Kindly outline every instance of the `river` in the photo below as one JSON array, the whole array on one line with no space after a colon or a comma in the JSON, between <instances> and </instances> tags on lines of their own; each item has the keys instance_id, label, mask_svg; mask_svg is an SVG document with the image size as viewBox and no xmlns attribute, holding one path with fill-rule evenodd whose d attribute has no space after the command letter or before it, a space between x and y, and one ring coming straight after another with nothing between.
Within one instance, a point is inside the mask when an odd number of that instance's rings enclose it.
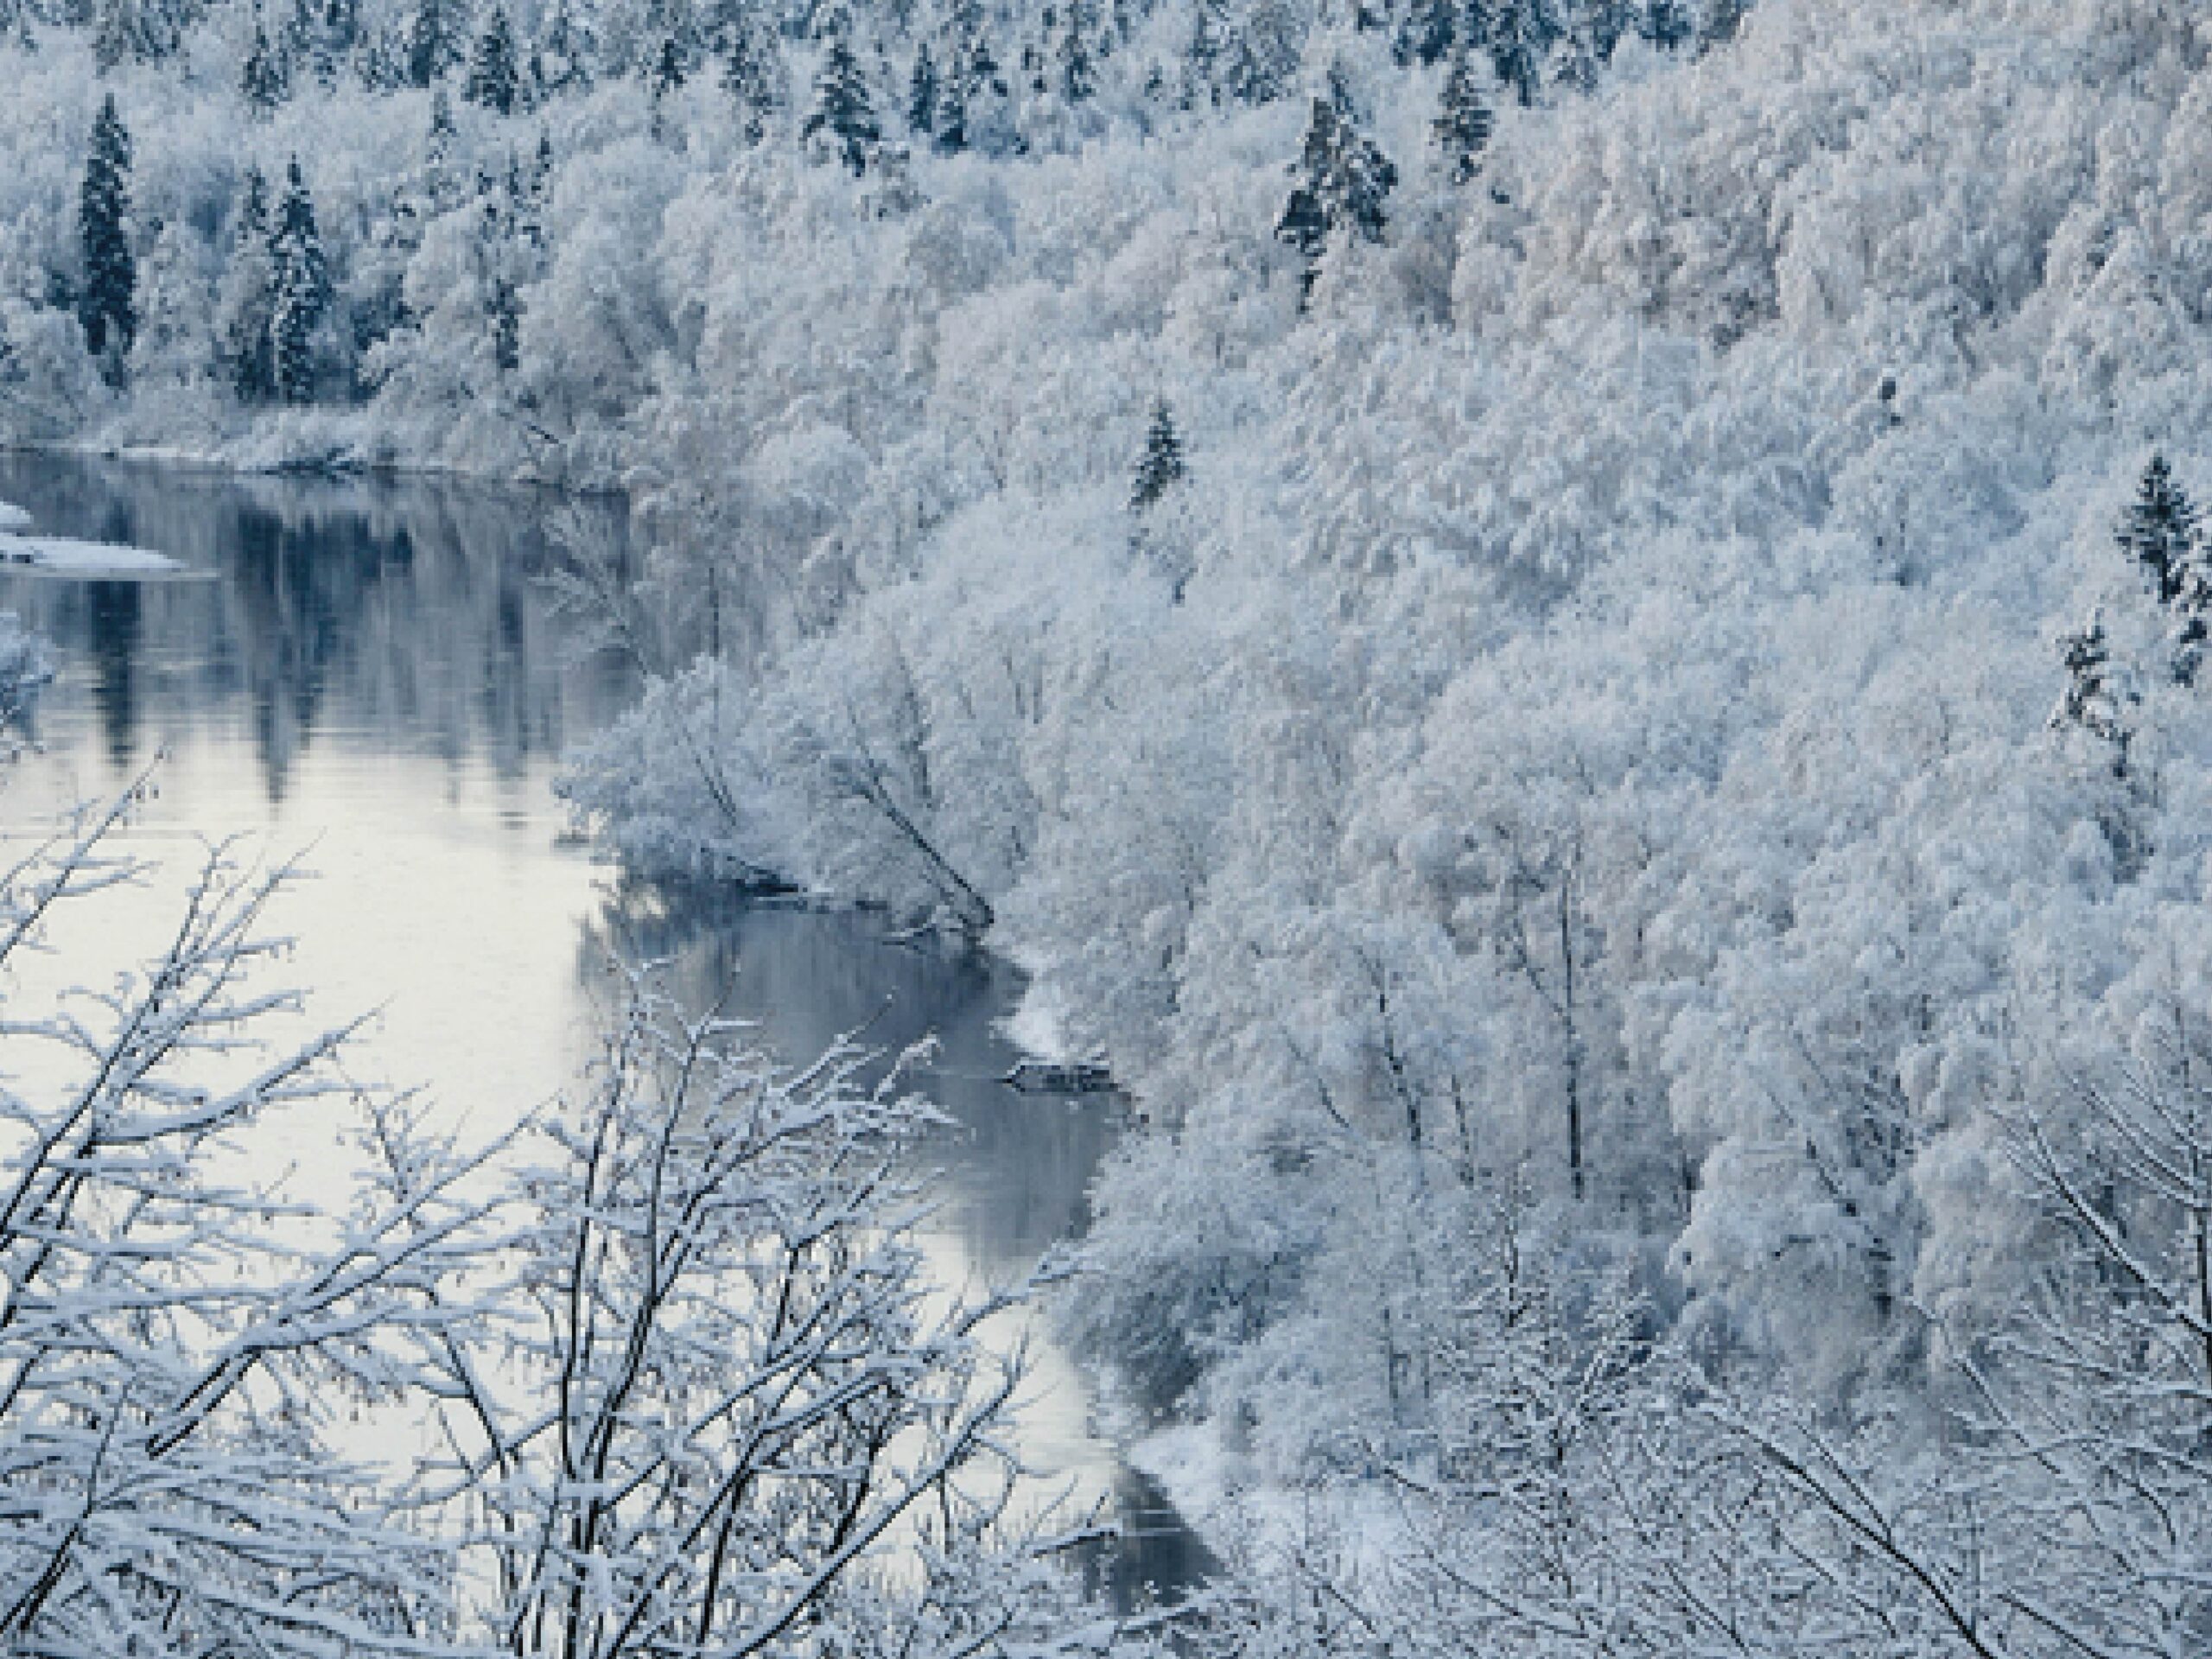
<instances>
[{"instance_id":1,"label":"river","mask_svg":"<svg viewBox=\"0 0 2212 1659\"><path fill-rule=\"evenodd\" d=\"M948 1284L1009 1279L1084 1224L1087 1185L1116 1128L1109 1104L1014 1094L998 1081L1015 1058L997 1031L1021 988L1014 969L969 952L893 942L868 913L658 890L626 882L572 836L550 786L564 749L613 716L632 690L628 677L550 601L545 524L555 512L614 512L613 506L434 480L251 479L91 459L0 454L0 499L27 508L43 531L147 547L180 557L214 579L136 583L0 575L0 600L56 648L58 676L36 708L35 745L0 782L0 831L22 836L70 803L111 793L153 766L151 796L127 833L142 852L181 863L202 838L242 834L274 857L299 854L315 874L288 898L280 920L299 939L294 969L326 1020L378 1008L349 1062L363 1081L425 1089L475 1122L508 1120L559 1093L587 1052L608 950L664 960L683 999L758 1021L771 1047L798 1060L856 1027L890 1050L933 1033L941 1049L920 1084L959 1124L932 1145L946 1197L930 1249ZM1206 1569L1205 1554L1153 1486L1095 1432L1090 1381L1032 1320L1033 1380L1021 1444L1039 1475L1109 1504L1126 1532L1090 1568L1122 1605L1187 1589ZM153 913L166 896L151 888L121 898Z\"/></svg>"}]
</instances>

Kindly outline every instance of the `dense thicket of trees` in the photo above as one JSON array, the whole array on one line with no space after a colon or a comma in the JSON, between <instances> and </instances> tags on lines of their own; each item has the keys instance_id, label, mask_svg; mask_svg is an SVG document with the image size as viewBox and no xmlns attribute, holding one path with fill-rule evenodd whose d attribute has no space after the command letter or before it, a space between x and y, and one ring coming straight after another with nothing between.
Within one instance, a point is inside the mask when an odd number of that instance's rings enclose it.
<instances>
[{"instance_id":1,"label":"dense thicket of trees","mask_svg":"<svg viewBox=\"0 0 2212 1659\"><path fill-rule=\"evenodd\" d=\"M180 26L234 55L116 54L48 21L0 118L0 299L10 429L189 442L240 459L408 459L629 486L646 554L634 572L580 544L571 577L650 678L640 708L575 768L577 806L639 864L814 884L984 937L1033 968L1035 1011L1109 1054L1150 1115L1103 1180L1077 1333L1129 1366L1135 1391L1218 1428L1202 1462L1370 1522L1387 1474L1395 1553L1263 1526L1224 1641L1553 1652L2187 1652L2203 1630L2202 1122L2212 734L2200 661L2212 596L2202 535L2212 76L2196 18L2145 0L1361 7L1198 3L807 14L577 4L516 10L513 111L411 83L417 10L362 16L327 101L238 119L248 19L214 12ZM313 404L250 410L258 315L276 270L248 184L298 151L332 278ZM105 91L142 143L125 214L145 321L118 392L86 349L75 189Z\"/></svg>"}]
</instances>

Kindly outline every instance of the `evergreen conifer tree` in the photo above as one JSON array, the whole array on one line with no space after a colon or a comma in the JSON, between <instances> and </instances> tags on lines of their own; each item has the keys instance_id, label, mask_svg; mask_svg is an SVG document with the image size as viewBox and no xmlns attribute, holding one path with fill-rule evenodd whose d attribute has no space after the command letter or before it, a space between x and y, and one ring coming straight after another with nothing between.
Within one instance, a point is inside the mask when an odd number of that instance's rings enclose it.
<instances>
[{"instance_id":1,"label":"evergreen conifer tree","mask_svg":"<svg viewBox=\"0 0 2212 1659\"><path fill-rule=\"evenodd\" d=\"M741 22L728 33L721 82L741 111L741 130L748 143L759 144L766 134L771 116L783 103L783 67L772 37Z\"/></svg>"},{"instance_id":2,"label":"evergreen conifer tree","mask_svg":"<svg viewBox=\"0 0 2212 1659\"><path fill-rule=\"evenodd\" d=\"M1192 33L1184 52L1182 101L1185 108L1219 102L1224 62L1230 52L1233 32L1224 0L1197 0L1193 7Z\"/></svg>"},{"instance_id":3,"label":"evergreen conifer tree","mask_svg":"<svg viewBox=\"0 0 2212 1659\"><path fill-rule=\"evenodd\" d=\"M1670 52L1681 49L1694 38L1696 29L1682 0L1647 0L1638 28L1643 39L1656 48Z\"/></svg>"},{"instance_id":4,"label":"evergreen conifer tree","mask_svg":"<svg viewBox=\"0 0 2212 1659\"><path fill-rule=\"evenodd\" d=\"M1495 0L1489 19L1488 44L1498 79L1513 87L1523 107L1533 105L1544 76L1545 66L1563 33L1552 0Z\"/></svg>"},{"instance_id":5,"label":"evergreen conifer tree","mask_svg":"<svg viewBox=\"0 0 2212 1659\"><path fill-rule=\"evenodd\" d=\"M474 43L463 95L474 103L502 115L512 113L520 92L520 79L514 37L505 6L495 4L486 25Z\"/></svg>"},{"instance_id":6,"label":"evergreen conifer tree","mask_svg":"<svg viewBox=\"0 0 2212 1659\"><path fill-rule=\"evenodd\" d=\"M1091 45L1096 26L1095 12L1088 0L1067 0L1066 12L1059 41L1058 89L1063 98L1072 104L1090 99L1096 90L1096 67Z\"/></svg>"},{"instance_id":7,"label":"evergreen conifer tree","mask_svg":"<svg viewBox=\"0 0 2212 1659\"><path fill-rule=\"evenodd\" d=\"M240 89L248 107L256 116L264 118L282 105L287 90L283 68L261 22L256 20L252 41L241 71Z\"/></svg>"},{"instance_id":8,"label":"evergreen conifer tree","mask_svg":"<svg viewBox=\"0 0 2212 1659\"><path fill-rule=\"evenodd\" d=\"M906 117L910 132L918 138L933 138L937 130L938 96L938 77L926 41L918 46L909 79Z\"/></svg>"},{"instance_id":9,"label":"evergreen conifer tree","mask_svg":"<svg viewBox=\"0 0 2212 1659\"><path fill-rule=\"evenodd\" d=\"M589 84L592 43L587 32L573 14L569 0L556 0L539 32L532 57L541 67L540 93L559 92Z\"/></svg>"},{"instance_id":10,"label":"evergreen conifer tree","mask_svg":"<svg viewBox=\"0 0 2212 1659\"><path fill-rule=\"evenodd\" d=\"M129 238L130 142L111 93L105 99L93 126L80 192L79 227L84 279L79 299L79 315L91 354L107 362L111 377L120 379L122 359L128 354L137 329L137 269Z\"/></svg>"},{"instance_id":11,"label":"evergreen conifer tree","mask_svg":"<svg viewBox=\"0 0 2212 1659\"><path fill-rule=\"evenodd\" d=\"M1174 424L1168 402L1163 397L1156 400L1143 452L1135 473L1129 504L1132 511L1141 512L1160 501L1185 474L1182 442Z\"/></svg>"},{"instance_id":12,"label":"evergreen conifer tree","mask_svg":"<svg viewBox=\"0 0 2212 1659\"><path fill-rule=\"evenodd\" d=\"M258 168L249 167L236 226L232 258L220 291L217 324L217 359L230 385L242 403L259 404L275 396L276 385L272 352L272 314L274 290L265 182Z\"/></svg>"},{"instance_id":13,"label":"evergreen conifer tree","mask_svg":"<svg viewBox=\"0 0 2212 1659\"><path fill-rule=\"evenodd\" d=\"M1706 0L1696 38L1700 52L1726 44L1734 39L1749 9L1749 0Z\"/></svg>"},{"instance_id":14,"label":"evergreen conifer tree","mask_svg":"<svg viewBox=\"0 0 2212 1659\"><path fill-rule=\"evenodd\" d=\"M418 87L429 87L443 77L461 58L461 21L457 0L418 0L407 22L404 47L405 67L409 82Z\"/></svg>"},{"instance_id":15,"label":"evergreen conifer tree","mask_svg":"<svg viewBox=\"0 0 2212 1659\"><path fill-rule=\"evenodd\" d=\"M1379 243L1387 224L1387 197L1396 183L1396 168L1376 144L1359 132L1331 99L1314 98L1300 160L1291 169L1297 182L1275 228L1276 238L1295 249L1306 258L1305 286L1309 291L1331 238L1341 232Z\"/></svg>"},{"instance_id":16,"label":"evergreen conifer tree","mask_svg":"<svg viewBox=\"0 0 2212 1659\"><path fill-rule=\"evenodd\" d=\"M2119 547L2144 567L2161 604L2171 604L2181 592L2187 571L2194 559L2197 538L2197 510L2175 480L2163 454L2154 454L2145 468L2135 499L2123 517L2114 536Z\"/></svg>"},{"instance_id":17,"label":"evergreen conifer tree","mask_svg":"<svg viewBox=\"0 0 2212 1659\"><path fill-rule=\"evenodd\" d=\"M871 153L880 137L865 78L840 26L833 35L817 82L814 107L803 126L803 136L810 140L826 135L833 151L856 178L864 173Z\"/></svg>"},{"instance_id":18,"label":"evergreen conifer tree","mask_svg":"<svg viewBox=\"0 0 2212 1659\"><path fill-rule=\"evenodd\" d=\"M968 143L968 103L963 74L958 71L957 57L955 69L942 79L938 91L935 133L938 148L947 154L957 153L965 149Z\"/></svg>"},{"instance_id":19,"label":"evergreen conifer tree","mask_svg":"<svg viewBox=\"0 0 2212 1659\"><path fill-rule=\"evenodd\" d=\"M1454 53L1432 130L1451 181L1465 185L1478 173L1481 156L1491 136L1495 118L1483 88L1481 73L1476 67L1472 52L1464 45Z\"/></svg>"},{"instance_id":20,"label":"evergreen conifer tree","mask_svg":"<svg viewBox=\"0 0 2212 1659\"><path fill-rule=\"evenodd\" d=\"M315 378L315 337L334 298L332 283L311 198L296 157L289 165L286 188L270 231L270 251L274 287L271 327L274 388L283 400L298 404L312 400Z\"/></svg>"},{"instance_id":21,"label":"evergreen conifer tree","mask_svg":"<svg viewBox=\"0 0 2212 1659\"><path fill-rule=\"evenodd\" d=\"M648 90L656 105L683 86L688 78L689 67L683 42L677 34L668 31L661 35L658 48L651 59L647 78Z\"/></svg>"},{"instance_id":22,"label":"evergreen conifer tree","mask_svg":"<svg viewBox=\"0 0 2212 1659\"><path fill-rule=\"evenodd\" d=\"M2069 679L2048 724L2056 731L2080 730L2111 747L2113 776L2123 779L2127 776L2132 734L2126 713L2134 700L2113 662L2101 613L2094 613L2083 631L2065 636L2060 642L2061 657Z\"/></svg>"},{"instance_id":23,"label":"evergreen conifer tree","mask_svg":"<svg viewBox=\"0 0 2212 1659\"><path fill-rule=\"evenodd\" d=\"M1401 22L1393 42L1393 55L1399 64L1432 66L1451 54L1459 39L1460 19L1459 0L1414 0Z\"/></svg>"}]
</instances>

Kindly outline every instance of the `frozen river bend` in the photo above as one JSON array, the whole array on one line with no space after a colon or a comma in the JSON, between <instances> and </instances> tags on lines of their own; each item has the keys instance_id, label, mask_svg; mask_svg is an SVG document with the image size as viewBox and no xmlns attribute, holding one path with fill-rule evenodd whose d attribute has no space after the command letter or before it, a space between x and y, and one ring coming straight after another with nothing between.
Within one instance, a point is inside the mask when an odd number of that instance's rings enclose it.
<instances>
[{"instance_id":1,"label":"frozen river bend","mask_svg":"<svg viewBox=\"0 0 2212 1659\"><path fill-rule=\"evenodd\" d=\"M423 1087L478 1124L515 1115L560 1091L588 1050L608 947L670 961L684 999L761 1021L774 1048L798 1058L860 1026L890 1051L934 1031L943 1047L923 1086L958 1122L940 1144L947 1198L931 1249L947 1284L1010 1278L1084 1224L1086 1185L1115 1129L1109 1106L1014 1094L997 1083L1014 1058L995 1031L1020 988L1012 970L984 960L889 944L869 917L636 891L569 839L550 785L563 749L613 715L631 692L619 666L584 654L543 594L545 498L418 483L241 480L60 458L0 455L0 499L24 507L45 535L160 550L214 578L182 583L0 575L0 603L53 643L57 675L38 706L37 748L16 761L0 791L0 830L18 839L68 803L120 789L160 758L151 797L130 834L143 852L241 833L278 856L303 851L316 878L292 893L283 922L299 936L297 972L327 1016L382 1009L352 1062L364 1081ZM1202 1554L1145 1481L1094 1433L1087 1379L1037 1330L1024 1451L1040 1474L1110 1502L1131 1536L1101 1567L1127 1596L1147 1583L1172 1593L1200 1572ZM167 896L148 892L149 920Z\"/></svg>"}]
</instances>

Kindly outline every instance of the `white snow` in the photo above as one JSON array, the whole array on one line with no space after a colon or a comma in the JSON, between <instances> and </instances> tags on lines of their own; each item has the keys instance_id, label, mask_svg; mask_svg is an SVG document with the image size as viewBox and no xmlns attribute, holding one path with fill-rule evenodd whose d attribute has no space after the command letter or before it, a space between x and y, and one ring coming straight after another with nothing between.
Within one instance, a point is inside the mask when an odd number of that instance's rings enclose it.
<instances>
[{"instance_id":1,"label":"white snow","mask_svg":"<svg viewBox=\"0 0 2212 1659\"><path fill-rule=\"evenodd\" d=\"M13 504L0 499L0 533L11 533L28 531L33 524L32 517L27 511Z\"/></svg>"},{"instance_id":2,"label":"white snow","mask_svg":"<svg viewBox=\"0 0 2212 1659\"><path fill-rule=\"evenodd\" d=\"M138 548L50 537L0 533L0 570L92 579L139 579L202 575L171 556Z\"/></svg>"}]
</instances>

